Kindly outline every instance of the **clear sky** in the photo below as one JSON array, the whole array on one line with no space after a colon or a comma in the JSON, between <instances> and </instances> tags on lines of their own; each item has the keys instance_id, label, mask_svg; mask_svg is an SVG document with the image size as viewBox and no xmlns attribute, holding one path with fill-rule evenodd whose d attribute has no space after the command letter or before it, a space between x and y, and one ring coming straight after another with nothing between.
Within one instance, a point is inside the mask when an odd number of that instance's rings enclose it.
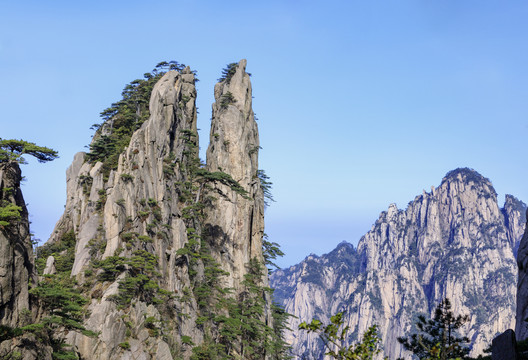
<instances>
[{"instance_id":1,"label":"clear sky","mask_svg":"<svg viewBox=\"0 0 528 360\"><path fill-rule=\"evenodd\" d=\"M65 200L65 172L76 152L84 150L92 135L90 125L100 122L99 113L120 98L121 89L163 60L176 60L198 71L198 104L202 155L207 146L214 84L226 64L246 57L252 77L254 101L261 137L260 167L272 178L275 201L266 212L266 230L271 240L280 243L287 256L278 261L281 266L294 265L310 253L324 254L344 240L355 244L391 202L403 208L425 189L438 185L446 172L458 167L472 167L493 182L502 204L506 192L528 202L526 147L528 131L528 3L524 1L451 0L275 1L217 1L199 0L169 1L6 1L0 1L0 138L20 138L59 150L60 159L44 165L31 160L22 170L27 179L23 187L35 237L45 241L62 213Z\"/></svg>"}]
</instances>

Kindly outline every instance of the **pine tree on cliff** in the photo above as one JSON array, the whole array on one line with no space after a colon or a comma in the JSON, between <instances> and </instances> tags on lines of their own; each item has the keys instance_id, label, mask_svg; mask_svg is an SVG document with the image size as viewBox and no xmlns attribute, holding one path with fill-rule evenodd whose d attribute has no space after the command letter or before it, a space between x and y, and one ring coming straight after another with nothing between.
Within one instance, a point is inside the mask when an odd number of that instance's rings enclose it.
<instances>
[{"instance_id":1,"label":"pine tree on cliff","mask_svg":"<svg viewBox=\"0 0 528 360\"><path fill-rule=\"evenodd\" d=\"M45 147L39 146L33 143L22 140L8 139L0 139L0 163L12 161L18 162L20 164L25 164L26 162L22 155L30 155L35 157L38 161L42 163L54 160L54 159L58 158L58 154L55 150Z\"/></svg>"},{"instance_id":2,"label":"pine tree on cliff","mask_svg":"<svg viewBox=\"0 0 528 360\"><path fill-rule=\"evenodd\" d=\"M419 330L419 334L413 334L409 337L399 337L398 341L404 346L406 350L413 352L419 359L429 359L431 358L444 360L453 359L465 359L469 353L469 348L465 345L469 343L469 339L464 336L460 336L456 333L469 319L469 315L459 315L455 316L452 311L452 307L448 298L444 298L436 307L434 317L427 321L424 315L420 315L416 324Z\"/></svg>"}]
</instances>

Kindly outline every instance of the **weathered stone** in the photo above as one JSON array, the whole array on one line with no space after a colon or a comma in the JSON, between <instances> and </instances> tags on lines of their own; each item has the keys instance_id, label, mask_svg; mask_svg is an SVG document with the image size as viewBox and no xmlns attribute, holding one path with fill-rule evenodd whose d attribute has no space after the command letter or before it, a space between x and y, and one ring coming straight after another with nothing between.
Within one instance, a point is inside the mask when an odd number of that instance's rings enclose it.
<instances>
[{"instance_id":1,"label":"weathered stone","mask_svg":"<svg viewBox=\"0 0 528 360\"><path fill-rule=\"evenodd\" d=\"M33 253L29 230L28 214L20 187L21 172L17 162L0 163L0 197L1 207L8 204L20 206L20 220L12 222L6 226L0 226L0 324L15 327L19 325L19 316L21 311L30 309L29 288L29 280L36 284L36 275L33 262Z\"/></svg>"},{"instance_id":2,"label":"weathered stone","mask_svg":"<svg viewBox=\"0 0 528 360\"><path fill-rule=\"evenodd\" d=\"M49 256L46 261L45 270L44 268L43 275L51 275L56 273L55 263L55 259L53 256Z\"/></svg>"},{"instance_id":3,"label":"weathered stone","mask_svg":"<svg viewBox=\"0 0 528 360\"><path fill-rule=\"evenodd\" d=\"M527 225L518 249L517 258L518 271L517 294L516 325L515 329L517 336L517 341L526 340L528 337L527 317L528 319L528 225Z\"/></svg>"},{"instance_id":4,"label":"weathered stone","mask_svg":"<svg viewBox=\"0 0 528 360\"><path fill-rule=\"evenodd\" d=\"M325 322L338 311L345 311L345 323L350 326L350 333L361 334L372 324L378 324L385 354L391 359L408 357L397 340L398 336L409 336L417 313L422 313L429 317L443 297L451 299L454 314L470 314L470 322L460 330L472 340L471 356L478 356L489 344L495 335L514 325L516 282L516 269L513 251L519 240L519 218L526 206L509 195L503 210L499 208L495 191L488 179L469 169L458 169L447 174L440 186L415 198L404 210L400 210L393 204L382 213L372 228L359 242L357 249L344 242L329 254L319 257L311 255L298 265L274 272L270 278L276 297L285 307L286 311L298 317L291 319L289 327L294 330L287 333L287 340L292 342L294 353L318 356L322 350L316 335L310 335L298 330L298 324L316 317ZM525 251L521 242L519 254Z\"/></svg>"},{"instance_id":5,"label":"weathered stone","mask_svg":"<svg viewBox=\"0 0 528 360\"><path fill-rule=\"evenodd\" d=\"M492 344L492 360L515 360L518 358L516 349L516 345L515 332L509 328L505 332L493 339Z\"/></svg>"},{"instance_id":6,"label":"weathered stone","mask_svg":"<svg viewBox=\"0 0 528 360\"><path fill-rule=\"evenodd\" d=\"M67 201L64 214L58 222L49 242L57 241L65 233L73 230L76 235L75 258L71 275L91 290L92 301L88 308L89 317L83 322L87 329L99 333L94 339L73 331L66 335L67 343L72 344L83 359L150 359L172 360L175 353L184 358L190 358L192 347L181 345L181 335L188 336L195 345L204 341L204 329L196 325L198 305L193 295L184 301L179 298L193 286L189 272L189 255L182 255L182 250L188 242L188 219L183 217L183 207L187 206L182 194L182 184L190 179L189 169L191 162L198 158L198 143L196 121L196 101L195 76L188 67L180 72L170 70L154 85L149 102L150 118L132 134L129 144L119 158L117 169L104 173L103 163L88 163L84 154L77 154L67 173ZM222 171L232 176L248 193L242 196L218 181L212 181L206 185L213 188L211 194L221 194L205 212L205 225L197 225L210 233L203 239L211 243L212 255L230 275L222 285L239 291L249 260L254 257L262 262L263 196L258 177L258 133L251 106L251 85L242 60L229 84L222 82L215 87L215 99L211 135L220 131L222 144L230 144L229 149L211 146L207 153L207 170L213 172ZM160 287L172 293L171 299L158 307L164 309L163 317L156 307L134 298L131 305L125 309L117 308L114 298L120 292L119 283L128 275L126 270L113 281L89 283L85 270L90 269L94 276L99 277L102 271L93 267L94 261L116 256L131 258L136 250L144 250L156 256L160 275L156 280ZM236 100L233 106L222 107L219 91L231 92ZM109 119L95 136L111 134L114 123ZM204 268L196 265L197 279L204 274ZM156 334L163 325L163 340ZM123 343L129 342L129 350Z\"/></svg>"},{"instance_id":7,"label":"weathered stone","mask_svg":"<svg viewBox=\"0 0 528 360\"><path fill-rule=\"evenodd\" d=\"M236 67L236 71L229 81L222 81L215 86L215 102L212 107L212 117L209 144L207 151L207 168L212 172L220 171L229 174L247 193L244 197L223 184L215 184L216 189L222 196L217 197L213 209L207 212L206 222L207 238L209 242L221 255L219 261L231 275L228 287L238 288L248 270L244 267L252 257L263 263L262 250L262 239L264 227L264 203L263 194L257 174L259 145L258 130L252 107L252 89L249 75L245 72L246 60L241 60Z\"/></svg>"},{"instance_id":8,"label":"weathered stone","mask_svg":"<svg viewBox=\"0 0 528 360\"><path fill-rule=\"evenodd\" d=\"M20 187L21 172L17 162L8 162L0 164L0 206L15 205L20 207L20 219L11 221L7 226L0 226L0 325L11 327L19 327L27 325L34 320L33 316L37 311L36 307L29 295L30 284L36 284L38 280L35 268L32 247L29 230L28 214ZM17 357L26 360L51 360L52 349L41 342L32 334L25 334L0 342L0 358L5 359Z\"/></svg>"}]
</instances>

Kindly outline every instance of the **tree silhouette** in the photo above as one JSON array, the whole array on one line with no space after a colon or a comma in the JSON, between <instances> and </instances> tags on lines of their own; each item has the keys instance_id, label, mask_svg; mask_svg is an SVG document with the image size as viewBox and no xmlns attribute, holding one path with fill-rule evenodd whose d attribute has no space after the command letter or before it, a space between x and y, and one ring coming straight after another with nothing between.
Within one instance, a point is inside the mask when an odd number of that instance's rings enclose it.
<instances>
[{"instance_id":1,"label":"tree silhouette","mask_svg":"<svg viewBox=\"0 0 528 360\"><path fill-rule=\"evenodd\" d=\"M419 334L413 334L409 337L399 337L398 340L406 349L414 353L420 359L438 359L442 360L457 359L463 359L467 358L469 351L468 345L470 340L467 337L458 335L458 329L469 320L469 315L459 315L455 316L451 310L452 306L448 298L444 298L438 305L435 310L434 317L427 321L424 315L420 315L416 324L419 331Z\"/></svg>"},{"instance_id":2,"label":"tree silhouette","mask_svg":"<svg viewBox=\"0 0 528 360\"><path fill-rule=\"evenodd\" d=\"M35 157L38 161L42 163L54 160L54 159L58 158L58 153L54 150L46 147L42 147L30 142L22 140L8 139L0 139L0 163L14 161L24 165L26 162L22 155L27 154Z\"/></svg>"}]
</instances>

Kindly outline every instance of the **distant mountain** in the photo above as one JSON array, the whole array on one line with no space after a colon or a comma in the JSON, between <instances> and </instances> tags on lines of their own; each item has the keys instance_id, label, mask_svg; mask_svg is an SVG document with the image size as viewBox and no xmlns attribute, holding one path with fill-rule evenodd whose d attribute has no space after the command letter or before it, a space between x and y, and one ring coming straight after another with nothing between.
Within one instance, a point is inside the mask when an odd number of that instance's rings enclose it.
<instances>
[{"instance_id":1,"label":"distant mountain","mask_svg":"<svg viewBox=\"0 0 528 360\"><path fill-rule=\"evenodd\" d=\"M430 314L443 297L450 298L455 313L470 315L470 321L462 331L471 339L472 356L482 353L496 334L514 326L517 270L515 257L524 229L526 204L507 194L504 208L499 207L496 193L490 181L472 169L462 168L449 172L438 187L424 192L408 204L406 210L400 210L393 204L382 213L369 232L360 239L357 249L343 241L334 251L319 257L312 254L299 264L272 273L271 285L275 290L275 299L297 317L290 320L290 331L286 339L292 343L294 354L300 357L318 359L323 357L323 347L317 337L297 330L298 323L316 317L325 322L336 312L345 311L345 324L349 325L354 338L361 334L372 324L379 324L385 355L392 359L407 355L397 341L397 336L408 335L414 331L416 315L420 313Z\"/></svg>"}]
</instances>

